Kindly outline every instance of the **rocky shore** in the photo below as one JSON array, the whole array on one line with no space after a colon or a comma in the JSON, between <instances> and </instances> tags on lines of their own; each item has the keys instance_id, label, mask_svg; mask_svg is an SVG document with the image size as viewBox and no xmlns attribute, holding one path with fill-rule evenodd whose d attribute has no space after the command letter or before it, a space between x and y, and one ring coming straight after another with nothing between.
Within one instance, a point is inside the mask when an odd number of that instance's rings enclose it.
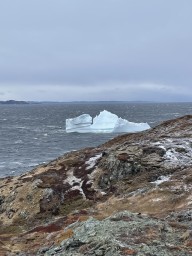
<instances>
[{"instance_id":1,"label":"rocky shore","mask_svg":"<svg viewBox=\"0 0 192 256\"><path fill-rule=\"evenodd\" d=\"M192 116L185 116L174 120L167 121L152 129L138 133L127 134L119 136L108 142L95 148L88 148L67 154L45 165L39 166L35 169L18 177L9 177L0 179L0 255L55 255L78 256L86 255L101 256L133 255L140 256L192 255Z\"/></svg>"}]
</instances>

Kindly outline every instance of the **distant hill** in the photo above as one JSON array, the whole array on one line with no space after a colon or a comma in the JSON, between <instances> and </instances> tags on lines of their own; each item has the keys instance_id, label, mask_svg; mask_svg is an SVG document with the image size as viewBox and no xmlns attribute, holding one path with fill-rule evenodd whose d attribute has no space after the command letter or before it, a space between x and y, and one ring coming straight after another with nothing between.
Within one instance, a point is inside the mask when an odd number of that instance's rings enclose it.
<instances>
[{"instance_id":1,"label":"distant hill","mask_svg":"<svg viewBox=\"0 0 192 256\"><path fill-rule=\"evenodd\" d=\"M0 101L0 104L30 104L28 102L24 101L8 100L6 101Z\"/></svg>"}]
</instances>

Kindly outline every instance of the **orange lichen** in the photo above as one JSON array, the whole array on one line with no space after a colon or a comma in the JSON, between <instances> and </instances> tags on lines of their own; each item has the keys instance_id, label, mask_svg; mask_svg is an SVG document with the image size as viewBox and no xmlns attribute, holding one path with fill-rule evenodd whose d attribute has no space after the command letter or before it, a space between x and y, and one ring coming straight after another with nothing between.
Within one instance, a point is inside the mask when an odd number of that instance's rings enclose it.
<instances>
[{"instance_id":1,"label":"orange lichen","mask_svg":"<svg viewBox=\"0 0 192 256\"><path fill-rule=\"evenodd\" d=\"M124 256L129 255L134 255L132 256L137 255L137 251L136 251L132 249L126 248L122 250L122 255L126 255Z\"/></svg>"}]
</instances>

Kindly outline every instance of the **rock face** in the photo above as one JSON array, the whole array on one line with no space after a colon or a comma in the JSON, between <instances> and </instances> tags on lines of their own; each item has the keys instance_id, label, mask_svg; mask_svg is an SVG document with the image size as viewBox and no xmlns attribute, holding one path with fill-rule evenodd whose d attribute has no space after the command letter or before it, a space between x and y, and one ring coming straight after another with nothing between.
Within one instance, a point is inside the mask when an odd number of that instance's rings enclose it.
<instances>
[{"instance_id":1,"label":"rock face","mask_svg":"<svg viewBox=\"0 0 192 256\"><path fill-rule=\"evenodd\" d=\"M174 120L167 121L152 129L139 133L126 134L118 137L96 148L89 148L66 154L46 165L42 165L30 172L17 177L8 177L0 180L0 255L100 255L182 255L192 255L192 142L192 116L185 116Z\"/></svg>"},{"instance_id":2,"label":"rock face","mask_svg":"<svg viewBox=\"0 0 192 256\"><path fill-rule=\"evenodd\" d=\"M124 211L113 215L101 221L91 218L82 223L78 223L76 228L74 228L74 234L72 238L63 241L59 246L49 249L44 255L62 255L69 256L76 255L80 256L87 255L105 255L109 256L114 255L114 256L127 255L171 255L187 255L188 251L187 246L183 246L183 242L185 241L185 234L187 237L192 235L191 232L180 235L179 228L173 228L173 224L160 220Z\"/></svg>"}]
</instances>

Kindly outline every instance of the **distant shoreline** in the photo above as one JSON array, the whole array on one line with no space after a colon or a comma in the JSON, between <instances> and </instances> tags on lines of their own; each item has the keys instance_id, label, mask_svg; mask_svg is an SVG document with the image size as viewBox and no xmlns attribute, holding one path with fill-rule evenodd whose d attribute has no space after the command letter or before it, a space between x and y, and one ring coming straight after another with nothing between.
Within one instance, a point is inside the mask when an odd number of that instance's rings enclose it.
<instances>
[{"instance_id":1,"label":"distant shoreline","mask_svg":"<svg viewBox=\"0 0 192 256\"><path fill-rule=\"evenodd\" d=\"M29 104L29 102L23 101L22 101L8 100L6 101L0 101L0 104Z\"/></svg>"},{"instance_id":2,"label":"distant shoreline","mask_svg":"<svg viewBox=\"0 0 192 256\"><path fill-rule=\"evenodd\" d=\"M121 104L125 103L130 104L171 104L180 103L178 104L185 103L189 103L191 104L192 102L169 102L151 101L26 101L10 100L6 100L4 101L0 101L0 105L12 105L17 104L19 105L26 104L24 105L29 104L118 104L116 103Z\"/></svg>"}]
</instances>

